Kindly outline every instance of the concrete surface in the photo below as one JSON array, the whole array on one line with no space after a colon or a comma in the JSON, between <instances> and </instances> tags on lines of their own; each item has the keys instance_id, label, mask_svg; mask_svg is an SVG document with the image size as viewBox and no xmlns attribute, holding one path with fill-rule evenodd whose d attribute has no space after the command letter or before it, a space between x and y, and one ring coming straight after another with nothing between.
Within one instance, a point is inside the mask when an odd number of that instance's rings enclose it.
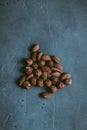
<instances>
[{"instance_id":1,"label":"concrete surface","mask_svg":"<svg viewBox=\"0 0 87 130\"><path fill-rule=\"evenodd\" d=\"M87 130L87 0L0 0L0 130ZM16 84L16 80L21 74L20 69L23 65L21 64L20 60L26 57L28 57L29 53L29 48L31 44L37 42L39 43L43 52L47 54L53 54L57 55L61 58L61 62L64 67L64 71L72 73L73 83L71 86L57 92L51 99L47 100L42 99L38 96L39 92L42 92L42 89L37 88L33 87L28 91L18 88L20 87Z\"/></svg>"}]
</instances>

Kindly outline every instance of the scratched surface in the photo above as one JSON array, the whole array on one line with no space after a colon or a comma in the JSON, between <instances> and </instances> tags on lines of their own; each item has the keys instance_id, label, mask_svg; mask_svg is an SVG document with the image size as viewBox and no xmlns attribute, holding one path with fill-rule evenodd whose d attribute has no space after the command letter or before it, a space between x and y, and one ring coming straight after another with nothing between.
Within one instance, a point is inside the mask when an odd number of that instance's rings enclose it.
<instances>
[{"instance_id":1,"label":"scratched surface","mask_svg":"<svg viewBox=\"0 0 87 130\"><path fill-rule=\"evenodd\" d=\"M87 0L0 0L0 130L87 130ZM59 90L51 99L47 100L42 99L37 95L44 90L36 87L32 87L29 91L23 90L16 85L16 79L21 75L20 68L23 66L20 61L22 59L29 56L29 48L31 44L37 42L39 43L43 52L47 54L53 54L59 56L61 60L61 63L64 67L64 71L72 73L73 84L69 87L64 88L63 90Z\"/></svg>"}]
</instances>

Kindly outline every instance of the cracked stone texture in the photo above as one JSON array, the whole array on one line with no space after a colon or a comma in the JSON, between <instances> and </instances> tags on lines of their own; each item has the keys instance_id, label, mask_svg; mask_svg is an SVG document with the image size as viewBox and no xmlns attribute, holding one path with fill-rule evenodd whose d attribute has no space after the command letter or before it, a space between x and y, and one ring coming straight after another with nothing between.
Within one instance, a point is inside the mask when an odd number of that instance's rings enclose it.
<instances>
[{"instance_id":1,"label":"cracked stone texture","mask_svg":"<svg viewBox=\"0 0 87 130\"><path fill-rule=\"evenodd\" d=\"M0 0L0 130L87 130L87 0L43 0ZM19 68L23 67L20 61L24 58L29 56L30 52L29 53L29 48L35 42L39 43L42 51L47 54L52 54L57 55L61 58L61 63L64 67L64 71L72 73L73 84L69 87L63 89L54 94L52 98L48 100L42 99L37 95L44 90L40 89L42 88L33 87L28 91L21 89L16 83L17 78L22 75Z\"/></svg>"}]
</instances>

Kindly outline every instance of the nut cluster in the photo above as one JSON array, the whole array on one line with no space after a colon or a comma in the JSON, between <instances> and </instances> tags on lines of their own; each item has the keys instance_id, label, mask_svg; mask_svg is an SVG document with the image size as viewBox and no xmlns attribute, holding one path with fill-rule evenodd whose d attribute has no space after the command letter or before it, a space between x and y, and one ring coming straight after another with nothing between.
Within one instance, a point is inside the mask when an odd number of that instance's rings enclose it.
<instances>
[{"instance_id":1,"label":"nut cluster","mask_svg":"<svg viewBox=\"0 0 87 130\"><path fill-rule=\"evenodd\" d=\"M41 95L43 98L50 98L54 92L55 93L60 87L60 89L65 87L65 85L71 85L72 83L71 75L68 73L63 72L63 68L61 64L60 65L60 61L59 57L55 56L50 56L42 53L39 49L39 44L35 44L32 48L31 53L32 51L30 58L27 58L26 61L26 65L25 69L26 75L21 78L19 82L19 85L27 89L31 88L31 86L37 86L42 88L43 87L47 87L49 91L45 92L42 92Z\"/></svg>"}]
</instances>

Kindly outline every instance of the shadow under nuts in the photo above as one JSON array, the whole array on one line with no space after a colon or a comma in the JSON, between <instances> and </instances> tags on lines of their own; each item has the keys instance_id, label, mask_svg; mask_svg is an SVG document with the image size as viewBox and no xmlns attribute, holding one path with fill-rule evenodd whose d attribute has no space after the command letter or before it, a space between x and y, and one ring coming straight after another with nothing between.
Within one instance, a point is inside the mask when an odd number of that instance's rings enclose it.
<instances>
[{"instance_id":1,"label":"shadow under nuts","mask_svg":"<svg viewBox=\"0 0 87 130\"><path fill-rule=\"evenodd\" d=\"M72 83L71 74L64 72L63 73L63 68L60 62L60 58L55 55L53 56L48 55L43 53L40 49L40 48L39 44L35 44L35 46L34 44L31 50L31 54L30 57L26 58L26 62L25 71L27 73L23 74L23 75L19 82L19 85L23 88L28 89L32 87L30 86L37 86L42 88L43 90L44 86L47 91L48 89L48 92L45 92L41 93L41 96L46 99L50 98L50 96L51 98L53 93L57 92L57 91L60 87L61 89L65 87L65 85L71 85Z\"/></svg>"}]
</instances>

